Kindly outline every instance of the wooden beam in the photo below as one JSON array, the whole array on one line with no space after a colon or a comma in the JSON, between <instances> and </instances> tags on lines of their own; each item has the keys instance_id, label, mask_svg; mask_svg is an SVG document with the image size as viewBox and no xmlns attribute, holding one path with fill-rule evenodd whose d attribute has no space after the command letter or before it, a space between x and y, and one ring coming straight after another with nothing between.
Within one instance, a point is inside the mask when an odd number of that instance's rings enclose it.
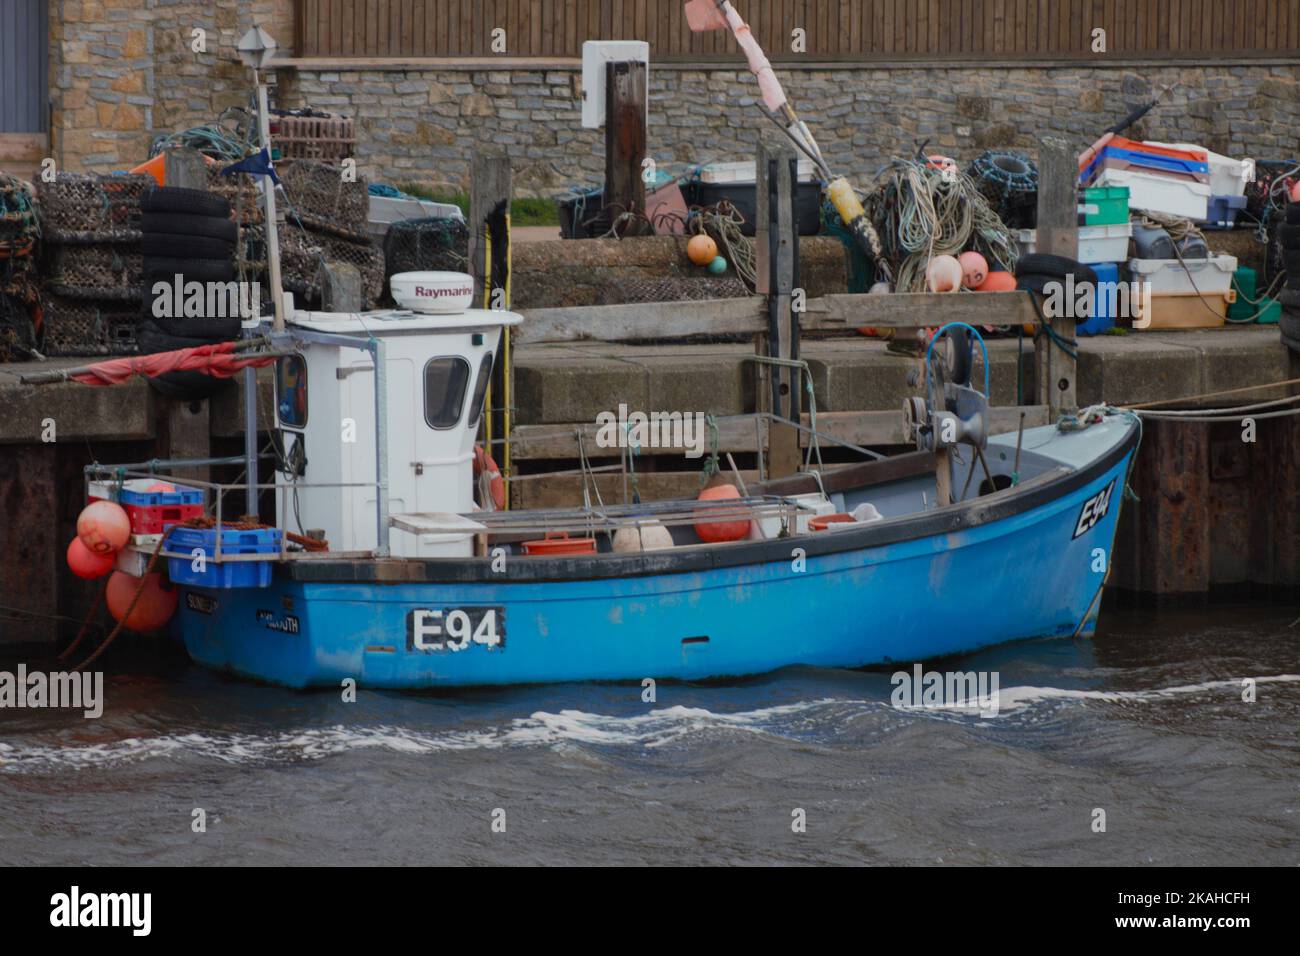
<instances>
[{"instance_id":1,"label":"wooden beam","mask_svg":"<svg viewBox=\"0 0 1300 956\"><path fill-rule=\"evenodd\" d=\"M516 344L534 344L551 342L672 340L696 337L752 336L767 331L766 299L760 295L742 298L572 307L523 310L524 323L516 329ZM806 300L806 311L800 317L801 331L854 332L860 327L913 328L939 325L949 321L963 321L973 325L1013 325L1035 321L1036 314L1026 292L954 294L914 293L885 295L841 294Z\"/></svg>"},{"instance_id":2,"label":"wooden beam","mask_svg":"<svg viewBox=\"0 0 1300 956\"><path fill-rule=\"evenodd\" d=\"M755 341L761 353L778 360L791 361L798 359L798 318L791 305L797 270L797 240L794 221L794 196L797 185L796 156L791 146L770 136L760 136L756 159L756 271L758 291L766 295L766 334ZM779 417L794 420L799 416L800 372L794 367L770 365L759 381L770 390L770 409ZM773 420L769 436L768 473L780 477L795 473L800 463L798 430Z\"/></svg>"},{"instance_id":3,"label":"wooden beam","mask_svg":"<svg viewBox=\"0 0 1300 956\"><path fill-rule=\"evenodd\" d=\"M475 154L471 185L469 258L475 279L476 305L486 308L508 309L510 254L509 211L512 195L512 172L509 158L505 154ZM504 476L510 476L511 460L509 409L513 393L513 373L511 359L512 329L503 329L485 399L483 426L489 449L497 435L508 439L500 451L500 467ZM498 223L496 229L490 228L490 221Z\"/></svg>"}]
</instances>

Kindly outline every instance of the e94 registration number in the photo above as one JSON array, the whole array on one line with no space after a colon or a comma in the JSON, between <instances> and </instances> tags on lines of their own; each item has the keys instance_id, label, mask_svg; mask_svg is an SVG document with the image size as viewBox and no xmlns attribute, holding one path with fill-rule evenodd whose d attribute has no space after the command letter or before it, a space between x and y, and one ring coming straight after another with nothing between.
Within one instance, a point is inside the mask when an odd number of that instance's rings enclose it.
<instances>
[{"instance_id":1,"label":"e94 registration number","mask_svg":"<svg viewBox=\"0 0 1300 956\"><path fill-rule=\"evenodd\" d=\"M479 644L489 649L504 649L505 639L504 607L481 607L414 609L407 613L407 650L411 652L460 652Z\"/></svg>"}]
</instances>

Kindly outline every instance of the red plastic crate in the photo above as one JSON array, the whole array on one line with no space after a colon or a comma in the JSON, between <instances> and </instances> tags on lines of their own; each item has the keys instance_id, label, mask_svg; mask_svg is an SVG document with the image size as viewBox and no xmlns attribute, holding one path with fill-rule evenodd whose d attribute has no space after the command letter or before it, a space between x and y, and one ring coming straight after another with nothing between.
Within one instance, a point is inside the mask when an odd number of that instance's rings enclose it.
<instances>
[{"instance_id":1,"label":"red plastic crate","mask_svg":"<svg viewBox=\"0 0 1300 956\"><path fill-rule=\"evenodd\" d=\"M204 505L198 504L159 505L144 506L127 504L123 506L128 514L133 534L159 534L171 527L194 518L201 517L204 513Z\"/></svg>"}]
</instances>

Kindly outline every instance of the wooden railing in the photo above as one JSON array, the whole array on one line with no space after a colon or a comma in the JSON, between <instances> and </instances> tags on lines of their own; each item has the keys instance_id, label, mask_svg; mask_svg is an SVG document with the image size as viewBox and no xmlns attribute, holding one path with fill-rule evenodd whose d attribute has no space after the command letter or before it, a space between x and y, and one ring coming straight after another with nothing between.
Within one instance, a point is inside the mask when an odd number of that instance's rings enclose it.
<instances>
[{"instance_id":1,"label":"wooden railing","mask_svg":"<svg viewBox=\"0 0 1300 956\"><path fill-rule=\"evenodd\" d=\"M760 0L739 0L737 6L772 59L782 61L835 61L981 59L1013 60L1145 57L1195 59L1211 53L1251 56L1300 55L1300 0ZM724 31L693 35L686 26L681 0L298 0L298 55L305 57L381 58L404 57L487 57L570 58L580 56L582 43L589 39L643 39L650 43L652 60L708 62L739 59L734 40ZM1094 52L1095 29L1105 30L1105 54ZM795 50L795 30L803 30L803 50ZM493 48L494 36L505 50Z\"/></svg>"}]
</instances>

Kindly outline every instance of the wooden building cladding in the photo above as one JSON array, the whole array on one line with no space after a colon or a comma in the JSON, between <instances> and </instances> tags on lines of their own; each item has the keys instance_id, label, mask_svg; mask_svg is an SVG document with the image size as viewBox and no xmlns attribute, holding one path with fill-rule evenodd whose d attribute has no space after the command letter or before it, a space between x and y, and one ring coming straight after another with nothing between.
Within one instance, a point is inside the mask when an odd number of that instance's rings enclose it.
<instances>
[{"instance_id":1,"label":"wooden building cladding","mask_svg":"<svg viewBox=\"0 0 1300 956\"><path fill-rule=\"evenodd\" d=\"M794 61L1093 59L1093 29L1106 30L1106 57L1196 59L1216 53L1250 56L1300 56L1300 0L737 0L737 8L773 60ZM706 62L740 56L729 32L690 33L680 0L298 0L297 55L309 58L493 57L493 30L504 29L505 57L578 58L587 39L644 39L650 42L652 60ZM805 30L806 53L792 52L792 30Z\"/></svg>"}]
</instances>

